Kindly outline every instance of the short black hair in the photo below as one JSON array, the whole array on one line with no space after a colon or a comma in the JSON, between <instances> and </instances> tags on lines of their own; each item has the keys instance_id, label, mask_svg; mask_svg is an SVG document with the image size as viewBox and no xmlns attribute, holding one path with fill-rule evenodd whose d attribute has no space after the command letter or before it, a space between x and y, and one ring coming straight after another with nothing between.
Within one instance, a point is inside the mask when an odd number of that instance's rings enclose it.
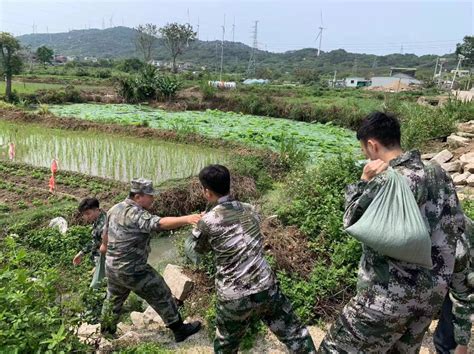
<instances>
[{"instance_id":1,"label":"short black hair","mask_svg":"<svg viewBox=\"0 0 474 354\"><path fill-rule=\"evenodd\" d=\"M230 190L230 173L228 169L222 165L214 164L206 167L201 170L199 174L199 179L203 187L208 189L219 195L223 196L229 194Z\"/></svg>"},{"instance_id":2,"label":"short black hair","mask_svg":"<svg viewBox=\"0 0 474 354\"><path fill-rule=\"evenodd\" d=\"M130 190L128 197L129 199L133 199L136 195L144 195L144 193L140 192L131 192Z\"/></svg>"},{"instance_id":3,"label":"short black hair","mask_svg":"<svg viewBox=\"0 0 474 354\"><path fill-rule=\"evenodd\" d=\"M86 210L97 209L99 208L99 202L97 198L85 198L79 203L78 210L80 213L84 213Z\"/></svg>"},{"instance_id":4,"label":"short black hair","mask_svg":"<svg viewBox=\"0 0 474 354\"><path fill-rule=\"evenodd\" d=\"M388 148L399 147L400 145L401 134L400 129L400 124L395 115L378 111L370 114L363 120L357 132L357 139L365 143L370 139L374 139L381 143L384 146Z\"/></svg>"}]
</instances>

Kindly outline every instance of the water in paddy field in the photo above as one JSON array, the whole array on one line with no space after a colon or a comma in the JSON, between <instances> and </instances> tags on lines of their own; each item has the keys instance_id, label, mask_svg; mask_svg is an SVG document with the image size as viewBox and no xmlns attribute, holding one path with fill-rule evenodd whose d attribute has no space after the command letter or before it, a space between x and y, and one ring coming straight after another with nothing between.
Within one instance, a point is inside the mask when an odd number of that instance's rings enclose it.
<instances>
[{"instance_id":1,"label":"water in paddy field","mask_svg":"<svg viewBox=\"0 0 474 354\"><path fill-rule=\"evenodd\" d=\"M181 257L179 257L178 251L176 246L177 238L176 234L172 234L169 236L153 237L150 242L150 246L151 248L148 259L148 263L158 271L161 272L163 271L167 264L177 264L181 261Z\"/></svg>"},{"instance_id":2,"label":"water in paddy field","mask_svg":"<svg viewBox=\"0 0 474 354\"><path fill-rule=\"evenodd\" d=\"M15 161L41 167L49 167L53 158L59 160L59 170L72 171L94 176L109 178L126 182L133 178L142 177L150 179L157 183L170 179L187 177L198 173L200 169L211 163L225 163L226 155L225 151L194 145L188 145L141 138L134 138L100 133L76 132L46 128L35 125L26 125L0 121L0 159L5 160L9 159L9 143L13 142L15 146Z\"/></svg>"}]
</instances>

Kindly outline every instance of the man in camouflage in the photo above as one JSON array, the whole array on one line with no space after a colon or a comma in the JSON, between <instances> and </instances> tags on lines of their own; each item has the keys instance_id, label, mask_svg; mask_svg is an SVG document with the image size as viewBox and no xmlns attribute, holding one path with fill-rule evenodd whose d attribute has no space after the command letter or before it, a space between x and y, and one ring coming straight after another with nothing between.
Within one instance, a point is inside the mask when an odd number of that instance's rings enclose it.
<instances>
[{"instance_id":1,"label":"man in camouflage","mask_svg":"<svg viewBox=\"0 0 474 354\"><path fill-rule=\"evenodd\" d=\"M456 254L455 270L453 276L451 288L444 301L440 317L433 337L433 341L438 354L447 354L454 350L456 354L468 353L468 345L471 337L472 321L471 319L474 315L474 250L471 245L474 245L474 228L473 221L466 216L465 219L465 230L464 235L465 239L459 242L465 242L468 246L469 253L467 255L464 248L458 247ZM463 259L469 256L470 267L467 279L463 277L463 273L458 270L464 263ZM463 292L455 291L463 284L469 288Z\"/></svg>"},{"instance_id":2,"label":"man in camouflage","mask_svg":"<svg viewBox=\"0 0 474 354\"><path fill-rule=\"evenodd\" d=\"M182 341L199 330L202 324L198 321L184 325L170 290L160 274L147 263L148 256L150 249L150 238L153 231L174 229L182 226L195 224L200 220L200 215L191 215L179 217L160 217L149 212L157 193L154 189L151 180L141 179L132 180L129 196L126 200L113 206L108 212L107 219L106 234L100 250L106 251L106 274L108 282L107 299L103 309L102 332L108 334L114 334L116 330L116 324L123 304L132 290L145 301L158 313L165 323L173 332L177 342ZM108 315L112 312L112 316Z\"/></svg>"},{"instance_id":3,"label":"man in camouflage","mask_svg":"<svg viewBox=\"0 0 474 354\"><path fill-rule=\"evenodd\" d=\"M216 335L214 342L215 353L237 353L240 342L252 318L256 315L265 322L271 330L288 348L292 352L301 353L315 352L315 348L308 331L299 321L293 311L289 300L281 293L273 272L264 257L263 248L258 215L252 206L232 199L229 195L230 189L230 174L226 167L219 165L210 165L202 170L199 175L206 200L217 205L205 214L193 232L195 250L201 254L212 250L217 268L215 279L217 292Z\"/></svg>"},{"instance_id":4,"label":"man in camouflage","mask_svg":"<svg viewBox=\"0 0 474 354\"><path fill-rule=\"evenodd\" d=\"M102 242L102 235L106 220L106 213L100 208L99 201L95 198L85 198L79 203L78 210L84 220L89 223L93 223L91 235L91 239L84 246L79 253L77 253L73 260L73 265L78 265L81 263L83 256L90 253L91 260L95 265L94 275L90 285L91 288L98 288L105 275L104 268L105 270L105 256L98 251Z\"/></svg>"},{"instance_id":5,"label":"man in camouflage","mask_svg":"<svg viewBox=\"0 0 474 354\"><path fill-rule=\"evenodd\" d=\"M379 112L367 116L356 135L366 156L372 160L364 168L361 181L347 188L344 226L348 227L356 222L368 207L387 179L385 171L389 165L404 176L418 204L431 236L433 269L429 269L385 256L364 245L358 273L357 293L344 308L321 344L320 352L333 353L380 352L415 353L419 351L422 339L433 317L439 310L447 292L449 284L453 284L456 293L465 293L466 287L457 282L452 283L455 260L456 247L465 248L465 244L459 242L464 229L464 219L454 187L449 175L438 165L424 166L417 151L402 152L400 145L400 125L395 117ZM459 264L459 278L466 277L467 265L465 256L463 262Z\"/></svg>"}]
</instances>

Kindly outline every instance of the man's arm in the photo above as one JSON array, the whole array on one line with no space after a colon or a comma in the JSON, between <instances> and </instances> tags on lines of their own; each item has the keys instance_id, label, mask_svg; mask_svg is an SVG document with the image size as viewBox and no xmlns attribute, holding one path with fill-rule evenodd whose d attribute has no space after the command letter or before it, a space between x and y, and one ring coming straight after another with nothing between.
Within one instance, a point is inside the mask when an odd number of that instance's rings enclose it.
<instances>
[{"instance_id":1,"label":"man's arm","mask_svg":"<svg viewBox=\"0 0 474 354\"><path fill-rule=\"evenodd\" d=\"M191 214L193 215L189 215L178 217L166 217L160 218L158 225L158 229L165 230L170 230L178 228L183 226L190 225L196 225L201 218L201 215L197 214Z\"/></svg>"},{"instance_id":2,"label":"man's arm","mask_svg":"<svg viewBox=\"0 0 474 354\"><path fill-rule=\"evenodd\" d=\"M453 315L454 335L456 343L460 346L467 346L470 340L472 327L471 316L474 315L474 290L470 285L468 279L472 266L470 256L470 247L472 247L470 240L472 237L473 225L471 220L465 217L465 231L461 238L457 241L455 265L452 278L450 285L450 298L453 304L452 311Z\"/></svg>"}]
</instances>

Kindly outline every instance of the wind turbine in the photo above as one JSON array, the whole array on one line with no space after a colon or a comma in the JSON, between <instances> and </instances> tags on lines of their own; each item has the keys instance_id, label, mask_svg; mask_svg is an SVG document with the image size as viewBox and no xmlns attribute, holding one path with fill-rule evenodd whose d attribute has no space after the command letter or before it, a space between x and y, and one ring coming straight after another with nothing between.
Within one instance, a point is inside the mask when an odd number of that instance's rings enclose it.
<instances>
[{"instance_id":1,"label":"wind turbine","mask_svg":"<svg viewBox=\"0 0 474 354\"><path fill-rule=\"evenodd\" d=\"M315 41L317 41L319 37L319 44L317 56L320 56L322 41L323 30L326 29L323 27L323 23L322 10L321 13L321 24L319 28L319 32L316 38L315 37Z\"/></svg>"}]
</instances>

